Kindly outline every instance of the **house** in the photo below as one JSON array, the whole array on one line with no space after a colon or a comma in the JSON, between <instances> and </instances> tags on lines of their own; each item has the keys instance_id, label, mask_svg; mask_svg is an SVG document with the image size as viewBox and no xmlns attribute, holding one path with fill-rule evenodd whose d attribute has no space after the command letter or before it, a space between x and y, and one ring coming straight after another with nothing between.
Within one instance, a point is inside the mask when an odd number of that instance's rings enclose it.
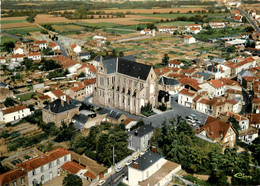
<instances>
[{"instance_id":1,"label":"house","mask_svg":"<svg viewBox=\"0 0 260 186\"><path fill-rule=\"evenodd\" d=\"M6 63L6 59L5 56L0 56L0 62L1 64L5 64Z\"/></svg>"},{"instance_id":2,"label":"house","mask_svg":"<svg viewBox=\"0 0 260 186\"><path fill-rule=\"evenodd\" d=\"M157 100L158 94L157 87L158 89L158 81L157 76L151 66L143 64L128 59L124 58L114 58L105 60L101 62L101 66L99 66L97 73L97 81L96 87L94 91L94 95L93 102L97 104L112 108L117 108L129 112L133 114L141 114L141 107L149 102L153 108L159 105L158 104Z\"/></svg>"},{"instance_id":3,"label":"house","mask_svg":"<svg viewBox=\"0 0 260 186\"><path fill-rule=\"evenodd\" d=\"M169 94L174 95L178 93L183 87L181 85L179 81L174 78L170 78L162 76L160 79L158 84L162 86L158 88L164 91L169 92Z\"/></svg>"},{"instance_id":4,"label":"house","mask_svg":"<svg viewBox=\"0 0 260 186\"><path fill-rule=\"evenodd\" d=\"M185 88L191 90L195 92L197 92L201 91L200 85L196 79L194 79L186 77L179 77L181 78L177 80L182 84L182 86Z\"/></svg>"},{"instance_id":5,"label":"house","mask_svg":"<svg viewBox=\"0 0 260 186\"><path fill-rule=\"evenodd\" d=\"M63 68L65 69L70 67L76 64L77 64L77 62L73 60L70 60L72 59L66 57L62 55L59 55L53 58L53 59L57 61L62 67Z\"/></svg>"},{"instance_id":6,"label":"house","mask_svg":"<svg viewBox=\"0 0 260 186\"><path fill-rule=\"evenodd\" d=\"M152 30L148 29L143 29L145 30L141 30L140 33L142 35L152 34Z\"/></svg>"},{"instance_id":7,"label":"house","mask_svg":"<svg viewBox=\"0 0 260 186\"><path fill-rule=\"evenodd\" d=\"M197 29L202 30L202 26L199 24L189 24L185 25L185 27L186 31L190 31L192 27L193 28L199 28Z\"/></svg>"},{"instance_id":8,"label":"house","mask_svg":"<svg viewBox=\"0 0 260 186\"><path fill-rule=\"evenodd\" d=\"M71 45L71 47L72 51L78 54L81 52L81 47L78 45L74 43L74 44Z\"/></svg>"},{"instance_id":9,"label":"house","mask_svg":"<svg viewBox=\"0 0 260 186\"><path fill-rule=\"evenodd\" d=\"M243 16L239 15L235 15L233 18L234 21L238 22L242 22L243 18L242 20Z\"/></svg>"},{"instance_id":10,"label":"house","mask_svg":"<svg viewBox=\"0 0 260 186\"><path fill-rule=\"evenodd\" d=\"M2 121L6 123L16 121L25 117L31 114L31 113L30 109L25 106L26 105L20 105L22 106L18 106L11 108L7 108L0 110L0 121Z\"/></svg>"},{"instance_id":11,"label":"house","mask_svg":"<svg viewBox=\"0 0 260 186\"><path fill-rule=\"evenodd\" d=\"M138 123L138 121L134 119L133 119L128 118L124 120L125 127L126 131L130 132L130 129Z\"/></svg>"},{"instance_id":12,"label":"house","mask_svg":"<svg viewBox=\"0 0 260 186\"><path fill-rule=\"evenodd\" d=\"M70 152L64 149L60 148L57 148L53 150L46 153L41 156L34 157L30 159L18 164L17 166L21 168L27 172L29 186L33 186L42 183L42 184L46 183L51 180L52 180L56 177L60 176L61 172L61 166L68 161L71 161L71 156Z\"/></svg>"},{"instance_id":13,"label":"house","mask_svg":"<svg viewBox=\"0 0 260 186\"><path fill-rule=\"evenodd\" d=\"M191 108L192 108L193 99L196 95L195 92L189 90L185 88L181 90L178 95L178 104Z\"/></svg>"},{"instance_id":14,"label":"house","mask_svg":"<svg viewBox=\"0 0 260 186\"><path fill-rule=\"evenodd\" d=\"M38 95L37 104L38 106L42 108L43 107L47 105L48 103L52 101L51 97L47 95L40 95L39 97Z\"/></svg>"},{"instance_id":15,"label":"house","mask_svg":"<svg viewBox=\"0 0 260 186\"><path fill-rule=\"evenodd\" d=\"M61 99L65 101L66 101L66 94L64 93L59 89L57 89L44 93L44 95L48 95L51 99L51 101L55 101L57 99Z\"/></svg>"},{"instance_id":16,"label":"house","mask_svg":"<svg viewBox=\"0 0 260 186\"><path fill-rule=\"evenodd\" d=\"M209 26L213 29L221 28L225 28L226 25L225 22L218 21L216 22L209 22Z\"/></svg>"},{"instance_id":17,"label":"house","mask_svg":"<svg viewBox=\"0 0 260 186\"><path fill-rule=\"evenodd\" d=\"M201 29L198 27L192 27L192 29L191 27L189 31L185 31L188 33L192 34L196 34L200 33Z\"/></svg>"},{"instance_id":18,"label":"house","mask_svg":"<svg viewBox=\"0 0 260 186\"><path fill-rule=\"evenodd\" d=\"M100 64L103 59L103 57L101 56L97 56L91 61L87 63L93 65L94 65L97 69L99 65L100 67Z\"/></svg>"},{"instance_id":19,"label":"house","mask_svg":"<svg viewBox=\"0 0 260 186\"><path fill-rule=\"evenodd\" d=\"M242 91L242 88L238 82L234 80L227 78L221 78L219 79L225 86L225 90L227 89L231 89L239 91Z\"/></svg>"},{"instance_id":20,"label":"house","mask_svg":"<svg viewBox=\"0 0 260 186\"><path fill-rule=\"evenodd\" d=\"M184 42L188 44L191 44L196 43L196 39L194 37L187 35L188 36L184 36Z\"/></svg>"},{"instance_id":21,"label":"house","mask_svg":"<svg viewBox=\"0 0 260 186\"><path fill-rule=\"evenodd\" d=\"M60 99L56 99L56 100L50 103L42 109L42 117L44 122L46 123L53 122L59 127L61 126L62 122L69 124L71 121L72 123L72 118L74 115L79 113L79 107L73 104L70 103L72 102L68 99L65 101Z\"/></svg>"},{"instance_id":22,"label":"house","mask_svg":"<svg viewBox=\"0 0 260 186\"><path fill-rule=\"evenodd\" d=\"M213 97L219 97L225 94L225 84L221 81L217 79L213 80L212 80L201 85L201 87L203 91L207 91L210 96Z\"/></svg>"},{"instance_id":23,"label":"house","mask_svg":"<svg viewBox=\"0 0 260 186\"><path fill-rule=\"evenodd\" d=\"M28 55L28 59L33 59L31 60L37 61L35 60L40 61L41 59L41 53L40 52L37 52L33 53L29 53Z\"/></svg>"},{"instance_id":24,"label":"house","mask_svg":"<svg viewBox=\"0 0 260 186\"><path fill-rule=\"evenodd\" d=\"M3 186L18 186L29 185L28 180L27 173L24 169L19 167L12 170L6 172L2 174L0 174L0 185Z\"/></svg>"},{"instance_id":25,"label":"house","mask_svg":"<svg viewBox=\"0 0 260 186\"><path fill-rule=\"evenodd\" d=\"M15 54L17 55L11 55L10 63L11 62L23 62L24 58L24 55L20 54Z\"/></svg>"},{"instance_id":26,"label":"house","mask_svg":"<svg viewBox=\"0 0 260 186\"><path fill-rule=\"evenodd\" d=\"M102 44L106 44L105 43L107 39L106 37L95 35L97 36L93 36L93 40L96 41L97 41Z\"/></svg>"},{"instance_id":27,"label":"house","mask_svg":"<svg viewBox=\"0 0 260 186\"><path fill-rule=\"evenodd\" d=\"M181 165L167 160L161 156L161 155L156 152L156 147L152 147L152 152L151 150L147 152L129 165L128 168L128 180L127 184L130 185L140 186L163 185L167 185L171 182L174 175L175 174L181 170Z\"/></svg>"},{"instance_id":28,"label":"house","mask_svg":"<svg viewBox=\"0 0 260 186\"><path fill-rule=\"evenodd\" d=\"M226 41L225 43L225 47L234 46L245 46L247 42L247 40L243 39L234 39L236 40Z\"/></svg>"},{"instance_id":29,"label":"house","mask_svg":"<svg viewBox=\"0 0 260 186\"><path fill-rule=\"evenodd\" d=\"M239 133L239 139L244 142L248 144L251 144L257 137L258 139L258 129L253 127L251 127L249 128L244 130L240 130Z\"/></svg>"},{"instance_id":30,"label":"house","mask_svg":"<svg viewBox=\"0 0 260 186\"><path fill-rule=\"evenodd\" d=\"M52 50L52 51L59 50L60 50L60 46L58 45L54 42L50 42L49 44L49 48L53 49Z\"/></svg>"},{"instance_id":31,"label":"house","mask_svg":"<svg viewBox=\"0 0 260 186\"><path fill-rule=\"evenodd\" d=\"M156 129L153 126L149 125L143 125L138 128L133 130L128 133L129 137L129 139L128 148L135 151L140 151L145 150L148 146L149 140L152 138L153 132Z\"/></svg>"},{"instance_id":32,"label":"house","mask_svg":"<svg viewBox=\"0 0 260 186\"><path fill-rule=\"evenodd\" d=\"M225 72L221 67L217 66L210 65L208 66L207 67L205 71L207 73L209 73L215 76L215 79L218 79L226 77L226 73Z\"/></svg>"},{"instance_id":33,"label":"house","mask_svg":"<svg viewBox=\"0 0 260 186\"><path fill-rule=\"evenodd\" d=\"M197 135L198 133L197 137L199 137L202 139L206 138L213 143L218 143L224 147L222 148L226 148L228 145L231 149L232 148L235 146L236 137L236 133L234 128L233 128L231 123L227 123L216 118L214 118L210 116L208 116L205 125L196 130Z\"/></svg>"},{"instance_id":34,"label":"house","mask_svg":"<svg viewBox=\"0 0 260 186\"><path fill-rule=\"evenodd\" d=\"M127 118L128 117L124 114L120 112L105 108L102 109L96 112L100 116L105 116L104 120L102 121L106 121L110 123L115 124L123 123Z\"/></svg>"},{"instance_id":35,"label":"house","mask_svg":"<svg viewBox=\"0 0 260 186\"><path fill-rule=\"evenodd\" d=\"M178 27L161 27L163 28L159 28L158 31L161 33L168 33L172 34L177 31L178 31Z\"/></svg>"},{"instance_id":36,"label":"house","mask_svg":"<svg viewBox=\"0 0 260 186\"><path fill-rule=\"evenodd\" d=\"M252 114L250 118L250 126L254 127L258 129L260 129L260 113L254 113L256 114Z\"/></svg>"},{"instance_id":37,"label":"house","mask_svg":"<svg viewBox=\"0 0 260 186\"><path fill-rule=\"evenodd\" d=\"M240 125L241 130L245 130L249 129L249 120L248 118L243 116L244 115L237 114L239 113L228 112L227 115L229 117L234 117L239 123L239 127Z\"/></svg>"},{"instance_id":38,"label":"house","mask_svg":"<svg viewBox=\"0 0 260 186\"><path fill-rule=\"evenodd\" d=\"M80 60L89 60L91 56L89 52L82 52L78 53Z\"/></svg>"},{"instance_id":39,"label":"house","mask_svg":"<svg viewBox=\"0 0 260 186\"><path fill-rule=\"evenodd\" d=\"M88 79L83 81L83 83L86 87L86 97L87 97L93 94L94 89L96 85L96 78L91 78L93 79Z\"/></svg>"},{"instance_id":40,"label":"house","mask_svg":"<svg viewBox=\"0 0 260 186\"><path fill-rule=\"evenodd\" d=\"M182 63L184 62L178 61L176 61L170 60L168 64L169 67L173 67L180 68L185 65Z\"/></svg>"},{"instance_id":41,"label":"house","mask_svg":"<svg viewBox=\"0 0 260 186\"><path fill-rule=\"evenodd\" d=\"M48 48L47 47L47 41L45 40L38 40L34 42L36 46L37 44L41 50L44 49Z\"/></svg>"},{"instance_id":42,"label":"house","mask_svg":"<svg viewBox=\"0 0 260 186\"><path fill-rule=\"evenodd\" d=\"M245 89L246 86L245 83L243 86L243 77L254 77L254 75L251 71L247 69L248 70L243 70L237 74L237 80L241 86L242 85Z\"/></svg>"},{"instance_id":43,"label":"house","mask_svg":"<svg viewBox=\"0 0 260 186\"><path fill-rule=\"evenodd\" d=\"M95 66L90 64L83 63L78 69L77 67L77 72L79 75L82 71L84 73L87 79L91 79L96 78L97 70Z\"/></svg>"},{"instance_id":44,"label":"house","mask_svg":"<svg viewBox=\"0 0 260 186\"><path fill-rule=\"evenodd\" d=\"M74 99L81 100L86 97L86 86L84 85L80 82L75 82L73 87L72 87L66 91L65 91L67 95Z\"/></svg>"},{"instance_id":45,"label":"house","mask_svg":"<svg viewBox=\"0 0 260 186\"><path fill-rule=\"evenodd\" d=\"M19 47L14 47L13 52L13 54L20 54L20 55L24 54L24 49Z\"/></svg>"}]
</instances>

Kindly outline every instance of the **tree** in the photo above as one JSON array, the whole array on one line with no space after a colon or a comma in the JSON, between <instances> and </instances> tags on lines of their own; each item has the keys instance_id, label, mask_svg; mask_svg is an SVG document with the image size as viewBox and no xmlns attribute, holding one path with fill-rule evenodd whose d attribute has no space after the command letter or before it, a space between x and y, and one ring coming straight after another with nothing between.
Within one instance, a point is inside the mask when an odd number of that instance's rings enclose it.
<instances>
[{"instance_id":1,"label":"tree","mask_svg":"<svg viewBox=\"0 0 260 186\"><path fill-rule=\"evenodd\" d=\"M116 53L115 49L113 49L111 55L113 57L117 57L117 53Z\"/></svg>"},{"instance_id":2,"label":"tree","mask_svg":"<svg viewBox=\"0 0 260 186\"><path fill-rule=\"evenodd\" d=\"M64 186L72 186L70 185L77 186L81 186L83 185L82 180L79 176L71 174L67 174L64 178L62 184Z\"/></svg>"},{"instance_id":3,"label":"tree","mask_svg":"<svg viewBox=\"0 0 260 186\"><path fill-rule=\"evenodd\" d=\"M211 173L209 179L208 177L208 182L212 185L228 185L227 178L227 177L224 171L218 170L220 171L214 171Z\"/></svg>"},{"instance_id":4,"label":"tree","mask_svg":"<svg viewBox=\"0 0 260 186\"><path fill-rule=\"evenodd\" d=\"M123 57L124 55L124 54L121 50L119 53L119 57Z\"/></svg>"},{"instance_id":5,"label":"tree","mask_svg":"<svg viewBox=\"0 0 260 186\"><path fill-rule=\"evenodd\" d=\"M229 117L227 122L230 123L232 123L232 125L236 131L238 135L238 131L241 130L240 125L239 127L239 123L234 116L231 116Z\"/></svg>"},{"instance_id":6,"label":"tree","mask_svg":"<svg viewBox=\"0 0 260 186\"><path fill-rule=\"evenodd\" d=\"M83 72L81 72L78 77L81 78L82 77L86 77L85 73Z\"/></svg>"},{"instance_id":7,"label":"tree","mask_svg":"<svg viewBox=\"0 0 260 186\"><path fill-rule=\"evenodd\" d=\"M245 28L246 32L250 32L254 31L254 28L251 26L249 26Z\"/></svg>"},{"instance_id":8,"label":"tree","mask_svg":"<svg viewBox=\"0 0 260 186\"><path fill-rule=\"evenodd\" d=\"M13 49L15 46L14 42L10 41L8 42L6 42L3 44L4 48L3 47L4 51L5 51L9 53L13 51Z\"/></svg>"},{"instance_id":9,"label":"tree","mask_svg":"<svg viewBox=\"0 0 260 186\"><path fill-rule=\"evenodd\" d=\"M167 66L169 62L169 58L168 54L164 54L164 56L162 60L162 64L166 66Z\"/></svg>"},{"instance_id":10,"label":"tree","mask_svg":"<svg viewBox=\"0 0 260 186\"><path fill-rule=\"evenodd\" d=\"M4 105L7 107L14 106L17 102L11 98L7 97L9 98L6 98L5 102L4 100Z\"/></svg>"}]
</instances>

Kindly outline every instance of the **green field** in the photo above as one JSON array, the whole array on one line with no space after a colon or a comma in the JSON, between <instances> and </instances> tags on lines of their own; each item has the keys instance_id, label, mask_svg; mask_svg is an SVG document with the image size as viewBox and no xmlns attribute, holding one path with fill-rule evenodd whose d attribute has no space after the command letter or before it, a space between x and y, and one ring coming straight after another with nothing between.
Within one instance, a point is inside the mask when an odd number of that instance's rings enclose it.
<instances>
[{"instance_id":1,"label":"green field","mask_svg":"<svg viewBox=\"0 0 260 186\"><path fill-rule=\"evenodd\" d=\"M107 27L114 27L119 26L121 25L107 22L93 23L79 22L81 23L74 23L77 25L88 27L102 28Z\"/></svg>"},{"instance_id":2,"label":"green field","mask_svg":"<svg viewBox=\"0 0 260 186\"><path fill-rule=\"evenodd\" d=\"M179 13L175 13L177 14L140 14L143 16L155 17L164 18L174 19L178 17L191 17L197 15L202 15L200 16L207 15L209 16L207 17L224 17L230 15L229 13L189 13L191 14L187 13L183 13L185 14Z\"/></svg>"},{"instance_id":3,"label":"green field","mask_svg":"<svg viewBox=\"0 0 260 186\"><path fill-rule=\"evenodd\" d=\"M20 23L27 22L25 19L23 20L4 20L0 21L0 24L5 24L16 23Z\"/></svg>"},{"instance_id":4,"label":"green field","mask_svg":"<svg viewBox=\"0 0 260 186\"><path fill-rule=\"evenodd\" d=\"M189 24L193 24L196 22L184 21L176 21L174 22L169 22L159 23L155 26L159 27L172 26L183 26Z\"/></svg>"},{"instance_id":5,"label":"green field","mask_svg":"<svg viewBox=\"0 0 260 186\"><path fill-rule=\"evenodd\" d=\"M18 34L25 35L29 33L29 32L42 31L42 29L38 27L30 27L28 28L24 28L8 29L2 29L2 32L10 34Z\"/></svg>"},{"instance_id":6,"label":"green field","mask_svg":"<svg viewBox=\"0 0 260 186\"><path fill-rule=\"evenodd\" d=\"M124 30L120 30L115 28L106 28L102 30L109 33L118 34L126 34L133 33L133 31Z\"/></svg>"},{"instance_id":7,"label":"green field","mask_svg":"<svg viewBox=\"0 0 260 186\"><path fill-rule=\"evenodd\" d=\"M151 19L138 19L140 20L135 20L133 21L146 22L154 22L154 23L159 21L161 20Z\"/></svg>"},{"instance_id":8,"label":"green field","mask_svg":"<svg viewBox=\"0 0 260 186\"><path fill-rule=\"evenodd\" d=\"M0 49L2 52L3 46L3 44L11 41L12 42L16 42L17 40L13 38L6 36L1 36L0 39L1 43L0 41Z\"/></svg>"},{"instance_id":9,"label":"green field","mask_svg":"<svg viewBox=\"0 0 260 186\"><path fill-rule=\"evenodd\" d=\"M55 31L59 33L63 33L63 35L70 34L74 34L70 32L77 32L85 30L85 27L77 25L71 24L53 24L52 27Z\"/></svg>"}]
</instances>

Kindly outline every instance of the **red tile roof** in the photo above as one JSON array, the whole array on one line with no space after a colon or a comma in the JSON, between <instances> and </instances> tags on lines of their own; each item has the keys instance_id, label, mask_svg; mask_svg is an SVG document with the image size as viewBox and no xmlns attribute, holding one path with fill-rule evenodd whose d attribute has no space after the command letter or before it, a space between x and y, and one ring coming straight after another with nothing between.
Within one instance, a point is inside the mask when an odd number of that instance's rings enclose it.
<instances>
[{"instance_id":1,"label":"red tile roof","mask_svg":"<svg viewBox=\"0 0 260 186\"><path fill-rule=\"evenodd\" d=\"M65 95L60 89L56 89L52 91L51 92L57 97L59 97Z\"/></svg>"},{"instance_id":2,"label":"red tile roof","mask_svg":"<svg viewBox=\"0 0 260 186\"><path fill-rule=\"evenodd\" d=\"M168 67L160 67L162 68L158 68L154 69L154 71L157 75L161 76L159 75L163 75L171 71Z\"/></svg>"},{"instance_id":3,"label":"red tile roof","mask_svg":"<svg viewBox=\"0 0 260 186\"><path fill-rule=\"evenodd\" d=\"M37 97L42 100L50 99L51 98L47 95L44 95Z\"/></svg>"},{"instance_id":4,"label":"red tile roof","mask_svg":"<svg viewBox=\"0 0 260 186\"><path fill-rule=\"evenodd\" d=\"M174 77L175 78L187 78L187 75L175 73L171 73L166 76L172 78Z\"/></svg>"},{"instance_id":5,"label":"red tile roof","mask_svg":"<svg viewBox=\"0 0 260 186\"><path fill-rule=\"evenodd\" d=\"M97 176L89 170L88 171L84 173L84 177L85 176L93 180L96 179Z\"/></svg>"},{"instance_id":6,"label":"red tile roof","mask_svg":"<svg viewBox=\"0 0 260 186\"><path fill-rule=\"evenodd\" d=\"M77 48L77 43L76 45L75 43L71 45L71 47L73 50L76 46Z\"/></svg>"},{"instance_id":7,"label":"red tile roof","mask_svg":"<svg viewBox=\"0 0 260 186\"><path fill-rule=\"evenodd\" d=\"M16 168L12 170L11 170L0 175L0 184L1 186L5 184L9 183L18 179L26 176L27 174L27 172L21 168Z\"/></svg>"},{"instance_id":8,"label":"red tile roof","mask_svg":"<svg viewBox=\"0 0 260 186\"><path fill-rule=\"evenodd\" d=\"M133 121L137 121L134 119L132 119L128 118L124 120L124 124L127 125L131 122Z\"/></svg>"},{"instance_id":9,"label":"red tile roof","mask_svg":"<svg viewBox=\"0 0 260 186\"><path fill-rule=\"evenodd\" d=\"M193 37L191 36L187 36L189 35L183 37L186 39L189 39Z\"/></svg>"},{"instance_id":10,"label":"red tile roof","mask_svg":"<svg viewBox=\"0 0 260 186\"><path fill-rule=\"evenodd\" d=\"M195 27L193 26L199 27L202 25L198 24L188 24L185 26L192 26Z\"/></svg>"},{"instance_id":11,"label":"red tile roof","mask_svg":"<svg viewBox=\"0 0 260 186\"><path fill-rule=\"evenodd\" d=\"M181 65L183 63L180 61L176 61L170 60L169 62L170 64Z\"/></svg>"},{"instance_id":12,"label":"red tile roof","mask_svg":"<svg viewBox=\"0 0 260 186\"><path fill-rule=\"evenodd\" d=\"M77 62L73 60L71 60L71 59L66 57L62 55L60 55L53 58L55 59L55 60L61 64L63 68L67 68L76 64Z\"/></svg>"},{"instance_id":13,"label":"red tile roof","mask_svg":"<svg viewBox=\"0 0 260 186\"><path fill-rule=\"evenodd\" d=\"M36 52L34 53L30 53L27 55L32 56L41 56L41 53L40 52Z\"/></svg>"},{"instance_id":14,"label":"red tile roof","mask_svg":"<svg viewBox=\"0 0 260 186\"><path fill-rule=\"evenodd\" d=\"M76 174L82 169L86 169L85 167L77 163L72 161L69 161L65 163L60 167L63 169L69 172L70 173L75 175Z\"/></svg>"},{"instance_id":15,"label":"red tile roof","mask_svg":"<svg viewBox=\"0 0 260 186\"><path fill-rule=\"evenodd\" d=\"M200 28L198 27L193 27L189 29L195 31L197 30L200 30Z\"/></svg>"},{"instance_id":16,"label":"red tile roof","mask_svg":"<svg viewBox=\"0 0 260 186\"><path fill-rule=\"evenodd\" d=\"M83 81L84 85L88 86L89 85L97 83L96 82L96 78L91 78L93 79L88 79Z\"/></svg>"},{"instance_id":17,"label":"red tile roof","mask_svg":"<svg viewBox=\"0 0 260 186\"><path fill-rule=\"evenodd\" d=\"M208 82L208 83L214 87L215 88L219 88L224 86L223 82L218 79L214 79L216 80L212 80Z\"/></svg>"},{"instance_id":18,"label":"red tile roof","mask_svg":"<svg viewBox=\"0 0 260 186\"><path fill-rule=\"evenodd\" d=\"M18 167L22 167L23 168L27 171L30 171L42 166L51 162L66 155L70 154L70 152L64 149L59 147L45 154L43 155L45 156L39 156L28 160L21 163L17 164Z\"/></svg>"},{"instance_id":19,"label":"red tile roof","mask_svg":"<svg viewBox=\"0 0 260 186\"><path fill-rule=\"evenodd\" d=\"M199 87L199 84L197 80L195 79L185 77L181 79L179 79L179 80L182 85L188 85L192 87L197 90L198 90L202 89Z\"/></svg>"},{"instance_id":20,"label":"red tile roof","mask_svg":"<svg viewBox=\"0 0 260 186\"><path fill-rule=\"evenodd\" d=\"M0 59L5 59L5 56L1 56Z\"/></svg>"},{"instance_id":21,"label":"red tile roof","mask_svg":"<svg viewBox=\"0 0 260 186\"><path fill-rule=\"evenodd\" d=\"M86 86L84 85L80 82L75 82L76 85L70 89L75 92L76 92L80 90L85 89Z\"/></svg>"},{"instance_id":22,"label":"red tile roof","mask_svg":"<svg viewBox=\"0 0 260 186\"><path fill-rule=\"evenodd\" d=\"M229 93L238 94L242 94L242 91L232 89L228 89L224 92Z\"/></svg>"},{"instance_id":23,"label":"red tile roof","mask_svg":"<svg viewBox=\"0 0 260 186\"><path fill-rule=\"evenodd\" d=\"M15 112L26 109L27 107L24 105L20 106L19 106L11 108L4 109L1 111L5 114L7 114Z\"/></svg>"},{"instance_id":24,"label":"red tile roof","mask_svg":"<svg viewBox=\"0 0 260 186\"><path fill-rule=\"evenodd\" d=\"M34 44L44 44L48 42L45 40L39 40L34 42L36 43Z\"/></svg>"},{"instance_id":25,"label":"red tile roof","mask_svg":"<svg viewBox=\"0 0 260 186\"><path fill-rule=\"evenodd\" d=\"M240 84L236 81L232 80L228 78L222 78L218 79L224 84L227 85L232 86L236 85L240 87Z\"/></svg>"},{"instance_id":26,"label":"red tile roof","mask_svg":"<svg viewBox=\"0 0 260 186\"><path fill-rule=\"evenodd\" d=\"M14 55L11 55L11 58L24 58L24 55L22 54L18 54Z\"/></svg>"},{"instance_id":27,"label":"red tile roof","mask_svg":"<svg viewBox=\"0 0 260 186\"><path fill-rule=\"evenodd\" d=\"M202 96L198 95L192 100L194 101L198 101L201 97Z\"/></svg>"},{"instance_id":28,"label":"red tile roof","mask_svg":"<svg viewBox=\"0 0 260 186\"><path fill-rule=\"evenodd\" d=\"M88 70L96 74L97 72L97 70L95 66L90 64L86 64L85 68L86 67L90 69ZM82 66L83 66L83 65L82 64ZM81 68L81 67L80 66L80 68ZM79 70L79 69L78 68L78 70Z\"/></svg>"},{"instance_id":29,"label":"red tile roof","mask_svg":"<svg viewBox=\"0 0 260 186\"><path fill-rule=\"evenodd\" d=\"M196 94L192 92L185 88L183 89L179 92L179 93L193 97L193 96Z\"/></svg>"},{"instance_id":30,"label":"red tile roof","mask_svg":"<svg viewBox=\"0 0 260 186\"><path fill-rule=\"evenodd\" d=\"M215 96L212 100L203 98L203 99L200 100L199 103L206 104L206 105L219 106L225 104L225 102L223 102L220 98L216 97Z\"/></svg>"},{"instance_id":31,"label":"red tile roof","mask_svg":"<svg viewBox=\"0 0 260 186\"><path fill-rule=\"evenodd\" d=\"M238 121L248 120L249 119L239 114L231 112L229 112L228 111L227 116L231 116L236 117L234 118Z\"/></svg>"},{"instance_id":32,"label":"red tile roof","mask_svg":"<svg viewBox=\"0 0 260 186\"><path fill-rule=\"evenodd\" d=\"M189 74L190 74L196 71L195 69L182 69L180 73Z\"/></svg>"},{"instance_id":33,"label":"red tile roof","mask_svg":"<svg viewBox=\"0 0 260 186\"><path fill-rule=\"evenodd\" d=\"M258 114L252 114L250 118L250 124L260 124L260 113L256 113Z\"/></svg>"},{"instance_id":34,"label":"red tile roof","mask_svg":"<svg viewBox=\"0 0 260 186\"><path fill-rule=\"evenodd\" d=\"M199 133L203 131L204 129L206 132L208 137L214 140L219 139L217 138L221 138L223 139L226 135L229 129L231 128L232 124L229 124L223 121L217 119L210 116L208 116L207 120L204 126L200 127L196 132L197 133Z\"/></svg>"},{"instance_id":35,"label":"red tile roof","mask_svg":"<svg viewBox=\"0 0 260 186\"><path fill-rule=\"evenodd\" d=\"M234 16L233 19L236 21L240 21L241 20L241 16L239 14L238 16Z\"/></svg>"},{"instance_id":36,"label":"red tile roof","mask_svg":"<svg viewBox=\"0 0 260 186\"><path fill-rule=\"evenodd\" d=\"M51 47L56 47L58 45L54 42L50 42L49 45Z\"/></svg>"}]
</instances>

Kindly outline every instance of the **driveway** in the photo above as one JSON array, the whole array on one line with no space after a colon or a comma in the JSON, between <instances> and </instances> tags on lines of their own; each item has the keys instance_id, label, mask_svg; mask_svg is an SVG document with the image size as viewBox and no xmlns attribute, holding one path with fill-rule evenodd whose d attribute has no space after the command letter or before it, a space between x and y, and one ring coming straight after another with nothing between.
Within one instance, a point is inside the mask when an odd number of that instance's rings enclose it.
<instances>
[{"instance_id":1,"label":"driveway","mask_svg":"<svg viewBox=\"0 0 260 186\"><path fill-rule=\"evenodd\" d=\"M119 184L125 176L128 176L128 166L124 166L126 167L122 167L124 168L119 172L118 173L116 172L111 176L106 179L106 184L105 182L104 186L113 186Z\"/></svg>"}]
</instances>

